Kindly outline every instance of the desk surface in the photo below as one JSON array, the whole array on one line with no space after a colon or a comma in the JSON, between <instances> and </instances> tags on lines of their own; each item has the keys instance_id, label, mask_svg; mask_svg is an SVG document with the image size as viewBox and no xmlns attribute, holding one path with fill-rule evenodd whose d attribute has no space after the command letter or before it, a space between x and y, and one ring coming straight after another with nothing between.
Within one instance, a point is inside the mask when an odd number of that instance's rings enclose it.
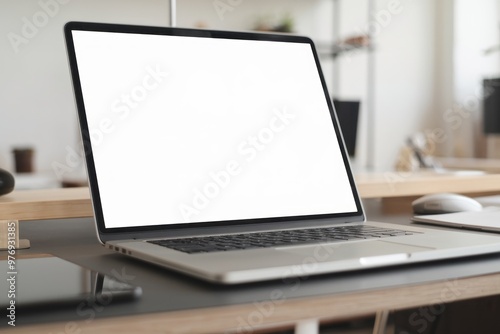
<instances>
[{"instance_id":1,"label":"desk surface","mask_svg":"<svg viewBox=\"0 0 500 334\"><path fill-rule=\"evenodd\" d=\"M457 175L452 173L444 174L438 174L430 172L412 173L386 172L388 173L366 173L356 175L356 181L361 198L395 198L407 196L418 196L430 193L440 192L471 193L500 193L500 174L468 175ZM0 219L14 219L21 220L89 217L93 215L88 188L66 188L58 189L23 191L16 191L10 194L0 197Z\"/></svg>"},{"instance_id":2,"label":"desk surface","mask_svg":"<svg viewBox=\"0 0 500 334\"><path fill-rule=\"evenodd\" d=\"M19 251L17 254L50 253L90 268L109 274L117 271L128 277L128 281L143 288L143 297L136 302L113 305L94 313L95 319L90 320L90 315L79 313L72 309L56 312L48 311L25 317L19 316L16 332L26 333L71 332L78 328L83 333L110 332L159 332L170 331L192 333L224 332L228 329L243 332L253 329L276 326L291 326L300 320L317 319L324 321L336 321L371 315L382 309L393 310L500 294L500 254L482 257L360 272L321 276L227 287L209 284L110 252L97 243L91 219L74 219L69 223L63 220L23 222L20 227L21 236L31 239L32 249ZM0 329L6 329L6 320L0 323ZM402 219L398 216L392 218L393 222ZM271 301L278 294L279 300Z\"/></svg>"}]
</instances>

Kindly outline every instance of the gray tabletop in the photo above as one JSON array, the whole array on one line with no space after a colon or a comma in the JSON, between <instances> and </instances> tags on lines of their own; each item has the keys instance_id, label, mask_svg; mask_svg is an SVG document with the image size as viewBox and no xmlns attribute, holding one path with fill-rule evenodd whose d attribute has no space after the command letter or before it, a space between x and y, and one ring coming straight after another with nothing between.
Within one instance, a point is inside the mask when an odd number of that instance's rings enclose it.
<instances>
[{"instance_id":1,"label":"gray tabletop","mask_svg":"<svg viewBox=\"0 0 500 334\"><path fill-rule=\"evenodd\" d=\"M258 302L270 299L272 291L279 289L286 299L325 295L331 295L385 288L494 273L500 270L500 254L432 263L357 272L292 279L285 281L275 281L232 286L224 286L207 283L115 253L104 248L97 241L93 219L80 219L33 221L20 222L20 236L31 241L31 249L18 251L18 254L49 253L94 270L111 275L118 273L130 283L142 287L143 293L142 297L135 301L112 304L96 311L92 316L101 317L192 309ZM56 311L42 310L33 314L20 314L17 320L19 325L57 321L85 320L88 314L83 315L72 308ZM402 216L389 217L392 222L408 223L408 217ZM0 326L7 325L3 321Z\"/></svg>"}]
</instances>

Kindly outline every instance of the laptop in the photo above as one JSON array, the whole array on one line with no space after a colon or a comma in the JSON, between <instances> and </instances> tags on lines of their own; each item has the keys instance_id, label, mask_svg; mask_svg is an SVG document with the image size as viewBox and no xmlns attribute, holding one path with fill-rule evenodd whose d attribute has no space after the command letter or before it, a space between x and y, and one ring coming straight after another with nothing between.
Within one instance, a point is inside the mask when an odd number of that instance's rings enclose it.
<instances>
[{"instance_id":1,"label":"laptop","mask_svg":"<svg viewBox=\"0 0 500 334\"><path fill-rule=\"evenodd\" d=\"M77 22L71 22L65 25L66 42L82 136L98 239L106 247L122 254L211 282L231 284L342 272L495 252L500 251L500 237L366 221L362 205L349 164L346 150L313 43L308 37L248 32L232 32Z\"/></svg>"}]
</instances>

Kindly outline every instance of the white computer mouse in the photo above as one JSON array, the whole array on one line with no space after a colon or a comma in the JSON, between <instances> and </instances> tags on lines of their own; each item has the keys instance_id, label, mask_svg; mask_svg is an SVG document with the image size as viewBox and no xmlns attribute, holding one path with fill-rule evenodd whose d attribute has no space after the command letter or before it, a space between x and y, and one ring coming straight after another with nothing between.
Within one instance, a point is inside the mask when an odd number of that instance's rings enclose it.
<instances>
[{"instance_id":1,"label":"white computer mouse","mask_svg":"<svg viewBox=\"0 0 500 334\"><path fill-rule=\"evenodd\" d=\"M478 211L482 210L482 205L477 201L469 197L462 195L450 193L437 193L435 194L425 195L412 202L413 210L415 214L436 214L469 211Z\"/></svg>"}]
</instances>

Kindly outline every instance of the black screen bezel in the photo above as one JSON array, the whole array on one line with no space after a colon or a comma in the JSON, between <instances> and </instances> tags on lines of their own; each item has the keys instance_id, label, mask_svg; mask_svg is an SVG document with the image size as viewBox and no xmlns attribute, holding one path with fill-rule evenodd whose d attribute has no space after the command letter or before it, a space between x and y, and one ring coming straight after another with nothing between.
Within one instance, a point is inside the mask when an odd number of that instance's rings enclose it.
<instances>
[{"instance_id":1,"label":"black screen bezel","mask_svg":"<svg viewBox=\"0 0 500 334\"><path fill-rule=\"evenodd\" d=\"M265 226L281 226L287 222L310 220L318 220L333 219L341 222L364 221L365 217L362 206L350 166L346 149L332 101L329 96L325 80L321 68L318 55L311 39L307 37L294 35L211 30L129 25L85 22L69 22L64 26L64 31L71 74L83 145L88 178L94 213L98 232L102 240L106 240L115 233L136 233L150 231L166 230L170 231L188 229L193 231L197 228L230 226L255 224ZM106 228L90 139L89 129L86 116L85 107L72 35L72 31L86 31L162 35L194 37L252 40L300 43L309 44L313 53L319 75L337 139L341 143L340 149L355 202L357 211L346 213L323 214L302 216L293 216L235 220L158 225L152 225L117 228Z\"/></svg>"}]
</instances>

